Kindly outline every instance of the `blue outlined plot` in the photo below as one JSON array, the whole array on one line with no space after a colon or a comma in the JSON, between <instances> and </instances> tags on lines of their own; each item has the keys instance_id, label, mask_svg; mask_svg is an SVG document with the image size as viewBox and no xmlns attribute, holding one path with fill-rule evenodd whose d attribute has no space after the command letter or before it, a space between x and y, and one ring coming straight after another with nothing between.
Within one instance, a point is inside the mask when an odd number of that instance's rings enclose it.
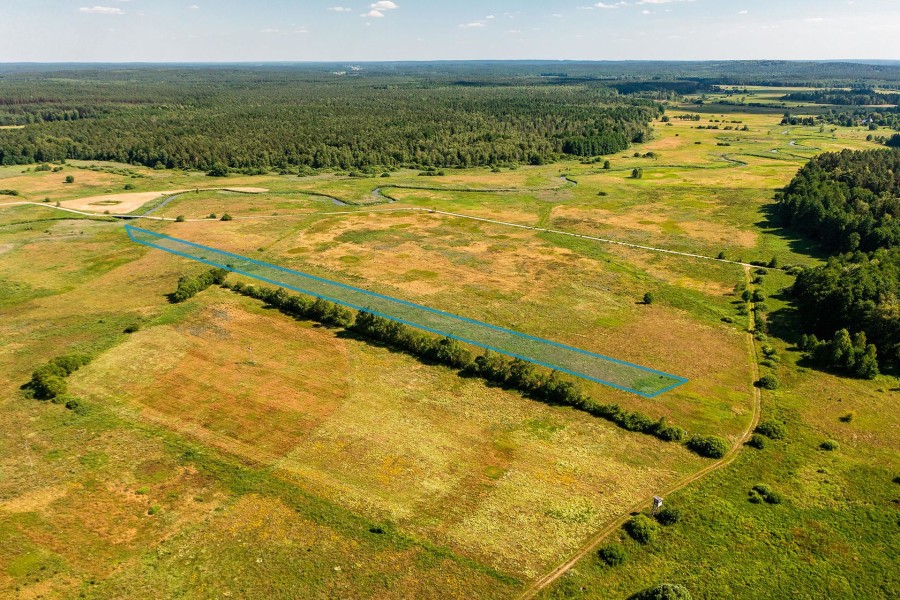
<instances>
[{"instance_id":1,"label":"blue outlined plot","mask_svg":"<svg viewBox=\"0 0 900 600\"><path fill-rule=\"evenodd\" d=\"M132 226L126 225L127 234L132 241L212 266L221 268L280 287L327 300L357 310L361 310L438 335L450 337L459 341L648 398L652 398L687 383L687 379L555 342L362 289L213 248Z\"/></svg>"}]
</instances>

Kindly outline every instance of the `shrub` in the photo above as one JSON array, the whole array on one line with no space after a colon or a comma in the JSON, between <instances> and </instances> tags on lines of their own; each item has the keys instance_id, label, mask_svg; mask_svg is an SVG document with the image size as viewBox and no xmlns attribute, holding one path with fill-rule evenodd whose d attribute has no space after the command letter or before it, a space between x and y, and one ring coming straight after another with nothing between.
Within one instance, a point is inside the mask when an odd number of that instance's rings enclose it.
<instances>
[{"instance_id":1,"label":"shrub","mask_svg":"<svg viewBox=\"0 0 900 600\"><path fill-rule=\"evenodd\" d=\"M176 291L170 296L172 302L179 303L184 301L194 296L214 284L220 285L224 283L228 273L225 269L214 268L198 276L183 276L179 279Z\"/></svg>"},{"instance_id":2,"label":"shrub","mask_svg":"<svg viewBox=\"0 0 900 600\"><path fill-rule=\"evenodd\" d=\"M75 182L74 176L71 175L67 175L64 181L67 184L71 184Z\"/></svg>"},{"instance_id":3,"label":"shrub","mask_svg":"<svg viewBox=\"0 0 900 600\"><path fill-rule=\"evenodd\" d=\"M128 183L124 185L123 189L126 190L131 190L135 189L135 186L133 184L129 183Z\"/></svg>"},{"instance_id":4,"label":"shrub","mask_svg":"<svg viewBox=\"0 0 900 600\"><path fill-rule=\"evenodd\" d=\"M127 334L135 333L135 332L139 331L141 327L140 323L133 323L127 326L126 326L123 332Z\"/></svg>"},{"instance_id":5,"label":"shrub","mask_svg":"<svg viewBox=\"0 0 900 600\"><path fill-rule=\"evenodd\" d=\"M178 215L175 220L175 222L180 222L178 223L185 222L186 219L184 215Z\"/></svg>"},{"instance_id":6,"label":"shrub","mask_svg":"<svg viewBox=\"0 0 900 600\"><path fill-rule=\"evenodd\" d=\"M644 294L643 299L644 304L648 305L652 304L654 300L654 295L650 292L648 292Z\"/></svg>"},{"instance_id":7,"label":"shrub","mask_svg":"<svg viewBox=\"0 0 900 600\"><path fill-rule=\"evenodd\" d=\"M148 509L147 514L152 516L156 514L160 511L160 507L157 505L153 505Z\"/></svg>"},{"instance_id":8,"label":"shrub","mask_svg":"<svg viewBox=\"0 0 900 600\"><path fill-rule=\"evenodd\" d=\"M633 179L641 179L643 176L643 169L639 167L632 170L631 177Z\"/></svg>"},{"instance_id":9,"label":"shrub","mask_svg":"<svg viewBox=\"0 0 900 600\"><path fill-rule=\"evenodd\" d=\"M784 439L786 436L786 427L782 422L771 420L762 422L755 428L755 432L774 440Z\"/></svg>"},{"instance_id":10,"label":"shrub","mask_svg":"<svg viewBox=\"0 0 900 600\"><path fill-rule=\"evenodd\" d=\"M857 414L853 411L850 412L840 417L839 420L844 423L851 423L854 419L856 415Z\"/></svg>"},{"instance_id":11,"label":"shrub","mask_svg":"<svg viewBox=\"0 0 900 600\"><path fill-rule=\"evenodd\" d=\"M44 400L49 400L66 393L67 385L63 377L57 374L46 371L38 370L32 375L32 379L29 385L36 398Z\"/></svg>"},{"instance_id":12,"label":"shrub","mask_svg":"<svg viewBox=\"0 0 900 600\"><path fill-rule=\"evenodd\" d=\"M766 443L766 437L755 432L751 437L747 444L748 445L759 450L765 449Z\"/></svg>"},{"instance_id":13,"label":"shrub","mask_svg":"<svg viewBox=\"0 0 900 600\"><path fill-rule=\"evenodd\" d=\"M829 439L825 441L820 444L820 449L827 451L834 451L839 449L839 445L837 441Z\"/></svg>"},{"instance_id":14,"label":"shrub","mask_svg":"<svg viewBox=\"0 0 900 600\"><path fill-rule=\"evenodd\" d=\"M611 543L601 547L598 551L598 556L606 565L613 567L623 564L627 558L627 553L621 545L617 543Z\"/></svg>"},{"instance_id":15,"label":"shrub","mask_svg":"<svg viewBox=\"0 0 900 600\"><path fill-rule=\"evenodd\" d=\"M220 221L229 221L233 220L233 218L230 214L226 213L221 217Z\"/></svg>"},{"instance_id":16,"label":"shrub","mask_svg":"<svg viewBox=\"0 0 900 600\"><path fill-rule=\"evenodd\" d=\"M779 382L776 376L772 374L767 374L760 378L757 383L758 387L768 390L775 390L779 388Z\"/></svg>"},{"instance_id":17,"label":"shrub","mask_svg":"<svg viewBox=\"0 0 900 600\"><path fill-rule=\"evenodd\" d=\"M654 587L646 589L630 596L627 600L692 600L692 596L686 588L682 586L668 583L664 583Z\"/></svg>"},{"instance_id":18,"label":"shrub","mask_svg":"<svg viewBox=\"0 0 900 600\"><path fill-rule=\"evenodd\" d=\"M89 411L87 406L84 402L76 398L72 398L67 400L65 404L65 408L72 411L81 416L87 415Z\"/></svg>"},{"instance_id":19,"label":"shrub","mask_svg":"<svg viewBox=\"0 0 900 600\"><path fill-rule=\"evenodd\" d=\"M654 515L657 521L664 526L672 525L678 522L681 517L681 512L678 508L664 507Z\"/></svg>"},{"instance_id":20,"label":"shrub","mask_svg":"<svg viewBox=\"0 0 900 600\"><path fill-rule=\"evenodd\" d=\"M779 493L773 490L766 485L762 484L756 484L750 491L750 501L754 503L759 503L760 499L770 504L779 504L783 502L783 496Z\"/></svg>"},{"instance_id":21,"label":"shrub","mask_svg":"<svg viewBox=\"0 0 900 600\"><path fill-rule=\"evenodd\" d=\"M641 544L649 544L657 537L659 530L659 526L645 514L641 513L632 517L624 526L625 531L637 542Z\"/></svg>"},{"instance_id":22,"label":"shrub","mask_svg":"<svg viewBox=\"0 0 900 600\"><path fill-rule=\"evenodd\" d=\"M729 447L727 442L720 437L709 435L710 436L694 435L688 441L686 445L692 451L704 457L711 458L722 458L728 451Z\"/></svg>"}]
</instances>

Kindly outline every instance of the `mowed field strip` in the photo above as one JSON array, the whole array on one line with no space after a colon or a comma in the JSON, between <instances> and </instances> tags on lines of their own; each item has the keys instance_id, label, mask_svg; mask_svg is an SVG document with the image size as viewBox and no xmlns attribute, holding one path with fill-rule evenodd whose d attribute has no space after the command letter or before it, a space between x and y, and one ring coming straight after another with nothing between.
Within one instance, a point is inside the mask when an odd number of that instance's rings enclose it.
<instances>
[{"instance_id":1,"label":"mowed field strip","mask_svg":"<svg viewBox=\"0 0 900 600\"><path fill-rule=\"evenodd\" d=\"M240 255L127 225L126 230L132 241L302 293L322 298L357 310L369 312L389 319L486 349L649 398L655 397L687 382L684 378L562 344L398 299L252 259Z\"/></svg>"}]
</instances>

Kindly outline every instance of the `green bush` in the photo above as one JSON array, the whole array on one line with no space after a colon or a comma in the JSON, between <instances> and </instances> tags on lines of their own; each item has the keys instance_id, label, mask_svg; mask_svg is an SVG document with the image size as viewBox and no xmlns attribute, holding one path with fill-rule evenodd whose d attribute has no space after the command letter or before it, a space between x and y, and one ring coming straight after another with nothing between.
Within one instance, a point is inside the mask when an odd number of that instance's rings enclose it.
<instances>
[{"instance_id":1,"label":"green bush","mask_svg":"<svg viewBox=\"0 0 900 600\"><path fill-rule=\"evenodd\" d=\"M133 323L127 326L126 326L123 332L127 334L135 333L135 332L139 331L141 327L140 323Z\"/></svg>"},{"instance_id":2,"label":"green bush","mask_svg":"<svg viewBox=\"0 0 900 600\"><path fill-rule=\"evenodd\" d=\"M65 408L72 411L81 416L88 414L89 410L87 405L81 400L77 398L69 398L65 404Z\"/></svg>"},{"instance_id":3,"label":"green bush","mask_svg":"<svg viewBox=\"0 0 900 600\"><path fill-rule=\"evenodd\" d=\"M820 449L827 451L835 451L839 449L839 445L837 441L828 439L820 444Z\"/></svg>"},{"instance_id":4,"label":"green bush","mask_svg":"<svg viewBox=\"0 0 900 600\"><path fill-rule=\"evenodd\" d=\"M175 222L182 223L180 222L185 222L186 219L184 215L178 215L175 220Z\"/></svg>"},{"instance_id":5,"label":"green bush","mask_svg":"<svg viewBox=\"0 0 900 600\"><path fill-rule=\"evenodd\" d=\"M170 296L172 302L177 303L183 302L214 284L220 285L225 282L228 272L223 269L216 268L208 271L197 276L183 276L179 279L176 291Z\"/></svg>"},{"instance_id":6,"label":"green bush","mask_svg":"<svg viewBox=\"0 0 900 600\"><path fill-rule=\"evenodd\" d=\"M648 292L644 294L643 298L643 302L645 305L649 305L653 303L654 301L654 297L652 293Z\"/></svg>"},{"instance_id":7,"label":"green bush","mask_svg":"<svg viewBox=\"0 0 900 600\"><path fill-rule=\"evenodd\" d=\"M779 382L776 376L771 374L768 374L761 377L757 383L758 387L768 390L776 390L779 386Z\"/></svg>"},{"instance_id":8,"label":"green bush","mask_svg":"<svg viewBox=\"0 0 900 600\"><path fill-rule=\"evenodd\" d=\"M624 526L625 531L637 542L643 545L648 544L655 540L659 532L659 526L645 514L641 513L632 517Z\"/></svg>"},{"instance_id":9,"label":"green bush","mask_svg":"<svg viewBox=\"0 0 900 600\"><path fill-rule=\"evenodd\" d=\"M628 597L628 600L692 600L692 596L686 588L682 586L668 583L664 583L654 587L646 589L633 595Z\"/></svg>"},{"instance_id":10,"label":"green bush","mask_svg":"<svg viewBox=\"0 0 900 600\"><path fill-rule=\"evenodd\" d=\"M39 370L33 373L31 381L29 385L36 398L43 400L49 400L66 393L67 388L67 384L63 377L47 370Z\"/></svg>"},{"instance_id":11,"label":"green bush","mask_svg":"<svg viewBox=\"0 0 900 600\"><path fill-rule=\"evenodd\" d=\"M755 428L755 432L774 440L780 440L785 438L787 433L785 425L782 422L771 420L762 422Z\"/></svg>"},{"instance_id":12,"label":"green bush","mask_svg":"<svg viewBox=\"0 0 900 600\"><path fill-rule=\"evenodd\" d=\"M681 517L681 512L678 508L664 507L654 515L657 521L664 526L672 525L678 522Z\"/></svg>"},{"instance_id":13,"label":"green bush","mask_svg":"<svg viewBox=\"0 0 900 600\"><path fill-rule=\"evenodd\" d=\"M729 449L728 443L720 437L709 435L710 436L694 435L688 441L686 445L690 450L704 457L711 458L721 458L726 455Z\"/></svg>"},{"instance_id":14,"label":"green bush","mask_svg":"<svg viewBox=\"0 0 900 600\"><path fill-rule=\"evenodd\" d=\"M230 214L226 213L221 217L220 221L231 221L234 219L233 218Z\"/></svg>"},{"instance_id":15,"label":"green bush","mask_svg":"<svg viewBox=\"0 0 900 600\"><path fill-rule=\"evenodd\" d=\"M766 437L757 433L753 433L751 437L747 444L751 447L761 450L765 448L766 444Z\"/></svg>"},{"instance_id":16,"label":"green bush","mask_svg":"<svg viewBox=\"0 0 900 600\"><path fill-rule=\"evenodd\" d=\"M598 551L598 558L606 564L611 567L623 564L627 558L627 553L621 545L617 543L611 543L601 547Z\"/></svg>"},{"instance_id":17,"label":"green bush","mask_svg":"<svg viewBox=\"0 0 900 600\"><path fill-rule=\"evenodd\" d=\"M773 490L764 484L757 484L749 492L751 502L758 503L762 500L770 504L781 504L783 501L783 496L779 493Z\"/></svg>"}]
</instances>

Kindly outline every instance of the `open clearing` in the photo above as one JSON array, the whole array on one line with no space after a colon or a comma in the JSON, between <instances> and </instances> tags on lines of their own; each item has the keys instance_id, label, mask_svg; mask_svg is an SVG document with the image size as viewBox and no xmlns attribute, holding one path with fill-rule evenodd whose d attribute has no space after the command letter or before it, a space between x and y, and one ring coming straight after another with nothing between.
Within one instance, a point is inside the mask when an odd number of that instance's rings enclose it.
<instances>
[{"instance_id":1,"label":"open clearing","mask_svg":"<svg viewBox=\"0 0 900 600\"><path fill-rule=\"evenodd\" d=\"M178 257L130 243L120 222L30 206L0 209L0 404L5 410L0 436L0 592L27 596L150 597L513 597L561 564L645 499L711 466L708 459L571 409L550 406L310 323L295 320L227 290L212 288L179 305L166 301L179 276L202 268ZM398 171L383 179L342 176L231 176L215 191L202 174L72 161L56 174L0 166L0 187L18 190L20 199L99 213L129 213L163 197L183 193L153 215L205 220L184 223L141 221L142 227L684 376L690 383L651 400L592 384L583 386L592 397L737 444L755 417L755 360L748 356L746 322L734 287L746 279L743 267L427 212L432 209L709 256L816 265L816 254L769 222L764 209L805 159L820 150L872 147L860 128L781 127L780 116L717 107L703 119L729 117L748 125L749 131L696 130L696 122L655 123L656 138L638 148L657 157L611 156L612 169L575 162L507 170L464 169L424 181L415 171ZM713 596L746 598L764 588L785 596L798 584L844 598L859 590L878 598L869 581L891 588L892 478L898 471L896 380L851 381L799 367L791 344L770 338L782 358L774 368L784 388L762 392L763 417L785 419L791 435L762 453L742 447L732 464L665 498L685 515L651 547L640 547L615 528L609 535L626 546L630 562L619 570L605 567L591 550L541 593L545 597L623 597L664 577ZM96 358L69 379L69 392L91 407L86 415L20 397L19 387L36 367L55 356L79 350ZM746 489L763 481L787 496L778 507L751 505ZM786 307L781 291L793 279L771 270L762 283L773 311ZM335 207L330 198L371 205L376 187L398 201L388 207ZM771 574L772 560L800 565L796 573ZM839 454L817 450L826 437L840 441ZM880 529L859 535L860 523L878 523ZM238 218L226 223L206 217L227 212ZM837 420L850 410L857 414L852 424ZM645 178L628 178L639 165Z\"/></svg>"}]
</instances>

